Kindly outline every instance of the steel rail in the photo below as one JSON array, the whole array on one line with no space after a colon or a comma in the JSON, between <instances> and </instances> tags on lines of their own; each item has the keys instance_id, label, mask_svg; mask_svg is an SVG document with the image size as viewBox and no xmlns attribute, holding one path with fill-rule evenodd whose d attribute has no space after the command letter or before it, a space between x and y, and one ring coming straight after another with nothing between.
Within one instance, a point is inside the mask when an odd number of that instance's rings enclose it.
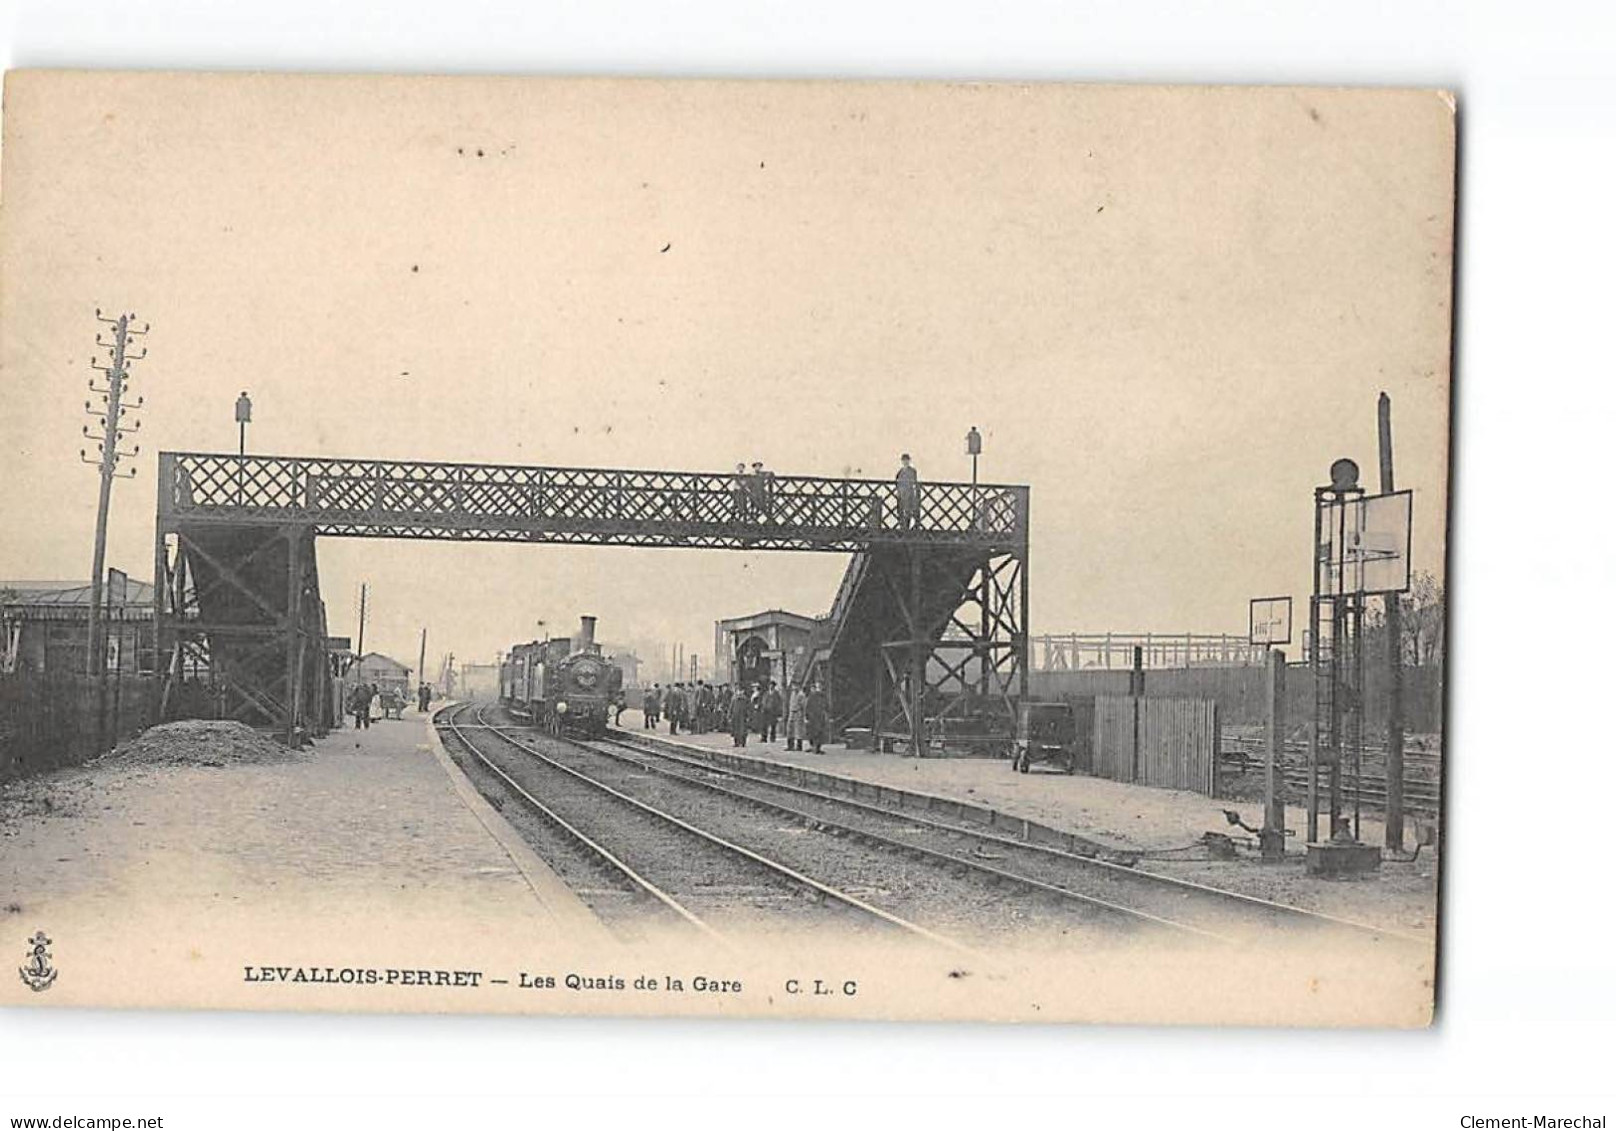
<instances>
[{"instance_id":1,"label":"steel rail","mask_svg":"<svg viewBox=\"0 0 1616 1131\"><path fill-rule=\"evenodd\" d=\"M1385 779L1366 778L1360 788L1352 774L1343 773L1341 777L1343 795L1348 796L1360 790L1365 801L1383 808L1387 797L1387 787ZM1434 788L1427 790L1409 788L1409 784L1405 782L1404 793L1405 808L1430 816L1440 816L1440 791ZM1286 770L1286 784L1304 789L1308 784L1308 771L1304 768ZM1320 776L1328 773L1328 764L1320 762Z\"/></svg>"},{"instance_id":2,"label":"steel rail","mask_svg":"<svg viewBox=\"0 0 1616 1131\"><path fill-rule=\"evenodd\" d=\"M731 854L739 856L762 868L769 874L784 878L798 886L807 888L831 900L940 946L979 958L985 957L973 948L882 909L752 850L721 837L627 794L576 769L557 761L530 745L492 726L490 732L555 769L646 814L683 830ZM569 737L546 734L548 738L596 753L591 747Z\"/></svg>"},{"instance_id":3,"label":"steel rail","mask_svg":"<svg viewBox=\"0 0 1616 1131\"><path fill-rule=\"evenodd\" d=\"M1404 806L1427 816L1439 816L1441 811L1441 782L1422 778L1404 778ZM1384 773L1353 774L1344 766L1341 778L1343 790L1350 792L1358 791L1360 779L1363 800L1382 809L1387 798L1388 778ZM1243 773L1262 770L1261 751L1231 751L1227 749L1219 756L1219 773L1234 772ZM1287 755L1283 769L1286 785L1301 788L1307 787L1309 770L1304 760ZM1327 770L1327 764L1320 762L1321 771Z\"/></svg>"},{"instance_id":4,"label":"steel rail","mask_svg":"<svg viewBox=\"0 0 1616 1131\"><path fill-rule=\"evenodd\" d=\"M448 728L473 756L504 782L506 786L523 799L550 826L560 831L573 842L607 865L609 869L628 881L632 888L639 890L707 936L726 945L731 945L728 939L682 905L673 897L648 880L606 848L595 841L536 798L483 754L463 731L455 719L472 704L458 704L439 713L445 717L441 724L435 716L434 723ZM479 721L478 728L487 728L487 724ZM477 707L478 719L482 718L482 709Z\"/></svg>"},{"instance_id":5,"label":"steel rail","mask_svg":"<svg viewBox=\"0 0 1616 1131\"><path fill-rule=\"evenodd\" d=\"M1079 905L1175 932L1190 934L1222 943L1235 943L1235 938L1198 927L989 865L981 861L895 840L880 834L842 824L830 819L680 774L569 738L574 745L601 755L614 758L675 780L698 786L734 800L765 809L809 827L831 830L857 840L953 869L962 868L1033 891L1062 903ZM619 742L615 744L640 753L647 752ZM885 817L907 816L881 811ZM710 771L714 767L696 764L697 768ZM763 785L780 784L764 780ZM826 800L841 801L827 796Z\"/></svg>"},{"instance_id":6,"label":"steel rail","mask_svg":"<svg viewBox=\"0 0 1616 1131\"><path fill-rule=\"evenodd\" d=\"M1423 943L1418 939L1387 928L1147 870L1142 870L1032 842L910 813L880 804L832 794L788 782L657 749L652 749L615 737L604 740L639 754L646 754L703 771L723 775L929 829L964 836L1041 855L1130 883L1141 883L1164 891L1170 890L1303 923L1310 927L1366 934L1408 944ZM944 858L998 873L979 862L940 853ZM822 823L823 819L779 806L780 811ZM906 851L933 851L892 841ZM743 794L734 794L762 805L775 805ZM697 783L730 794L711 782ZM1019 882L1043 883L1009 874ZM658 767L644 763L635 763L655 772ZM852 829L861 836L875 835Z\"/></svg>"}]
</instances>

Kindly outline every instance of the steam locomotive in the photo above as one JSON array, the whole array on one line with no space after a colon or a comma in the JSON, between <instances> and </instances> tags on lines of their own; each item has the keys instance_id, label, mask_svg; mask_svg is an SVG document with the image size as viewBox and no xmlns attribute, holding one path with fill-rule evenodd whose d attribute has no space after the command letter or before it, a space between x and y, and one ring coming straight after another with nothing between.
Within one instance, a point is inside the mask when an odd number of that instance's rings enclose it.
<instances>
[{"instance_id":1,"label":"steam locomotive","mask_svg":"<svg viewBox=\"0 0 1616 1131\"><path fill-rule=\"evenodd\" d=\"M577 638L556 638L513 645L500 670L500 702L516 717L550 733L602 734L606 727L608 713L623 688L623 672L617 664L603 657L594 637L596 617L583 616Z\"/></svg>"}]
</instances>

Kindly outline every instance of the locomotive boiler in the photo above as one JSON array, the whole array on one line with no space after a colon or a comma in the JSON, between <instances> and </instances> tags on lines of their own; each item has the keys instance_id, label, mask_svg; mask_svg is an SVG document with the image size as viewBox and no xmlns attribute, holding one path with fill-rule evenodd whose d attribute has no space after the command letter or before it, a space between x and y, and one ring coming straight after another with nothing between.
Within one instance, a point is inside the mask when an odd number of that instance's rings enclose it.
<instances>
[{"instance_id":1,"label":"locomotive boiler","mask_svg":"<svg viewBox=\"0 0 1616 1131\"><path fill-rule=\"evenodd\" d=\"M596 617L584 616L576 638L557 638L514 645L501 666L501 703L516 717L546 732L598 735L605 731L609 711L622 690L623 676L620 666L604 657L594 637Z\"/></svg>"}]
</instances>

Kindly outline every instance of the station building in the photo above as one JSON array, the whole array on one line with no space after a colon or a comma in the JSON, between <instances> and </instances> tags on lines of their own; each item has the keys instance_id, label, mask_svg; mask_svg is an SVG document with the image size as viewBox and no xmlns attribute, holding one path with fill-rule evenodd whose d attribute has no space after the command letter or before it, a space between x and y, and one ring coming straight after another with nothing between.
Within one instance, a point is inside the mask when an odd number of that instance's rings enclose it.
<instances>
[{"instance_id":1,"label":"station building","mask_svg":"<svg viewBox=\"0 0 1616 1131\"><path fill-rule=\"evenodd\" d=\"M818 622L817 618L775 609L715 622L714 653L716 660L715 680L720 683L754 683L767 679L789 687L810 659L810 644Z\"/></svg>"},{"instance_id":2,"label":"station building","mask_svg":"<svg viewBox=\"0 0 1616 1131\"><path fill-rule=\"evenodd\" d=\"M0 673L19 672L84 674L86 667L92 587L86 581L0 580ZM129 578L123 593L114 593L109 586L103 589L106 623L107 671L126 675L151 674L156 661L153 585Z\"/></svg>"},{"instance_id":3,"label":"station building","mask_svg":"<svg viewBox=\"0 0 1616 1131\"><path fill-rule=\"evenodd\" d=\"M380 693L390 691L403 697L408 701L413 701L416 689L411 680L411 668L383 654L371 652L360 657L348 670L344 680L345 692L357 683L362 682L374 685Z\"/></svg>"}]
</instances>

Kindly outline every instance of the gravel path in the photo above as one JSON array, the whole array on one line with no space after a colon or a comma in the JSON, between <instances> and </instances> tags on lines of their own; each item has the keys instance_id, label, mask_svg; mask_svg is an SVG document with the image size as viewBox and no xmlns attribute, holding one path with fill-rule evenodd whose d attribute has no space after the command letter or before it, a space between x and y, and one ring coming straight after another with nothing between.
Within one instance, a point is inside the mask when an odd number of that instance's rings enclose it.
<instances>
[{"instance_id":1,"label":"gravel path","mask_svg":"<svg viewBox=\"0 0 1616 1131\"><path fill-rule=\"evenodd\" d=\"M7 940L44 928L56 942L65 981L51 993L55 1002L90 993L86 966L93 961L106 978L85 1005L162 1004L242 994L241 963L292 959L340 963L456 961L470 941L503 951L559 938L558 928L511 860L465 807L422 740L425 729L393 722L361 748L349 731L332 735L303 756L266 762L190 765L112 758L0 787L0 934ZM296 999L281 997L265 1004L296 1008Z\"/></svg>"}]
</instances>

